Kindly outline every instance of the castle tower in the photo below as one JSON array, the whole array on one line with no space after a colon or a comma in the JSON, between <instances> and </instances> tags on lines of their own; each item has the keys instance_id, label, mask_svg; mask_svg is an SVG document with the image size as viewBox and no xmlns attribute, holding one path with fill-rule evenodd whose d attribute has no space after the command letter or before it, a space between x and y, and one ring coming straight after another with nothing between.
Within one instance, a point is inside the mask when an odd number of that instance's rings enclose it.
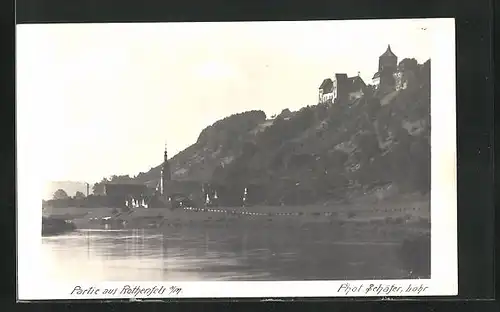
<instances>
[{"instance_id":1,"label":"castle tower","mask_svg":"<svg viewBox=\"0 0 500 312\"><path fill-rule=\"evenodd\" d=\"M374 75L373 80L374 85L378 88L382 88L384 90L392 90L395 86L395 81L394 74L397 70L397 64L398 58L392 51L390 45L388 45L387 49L379 58L379 65L378 72Z\"/></svg>"},{"instance_id":2,"label":"castle tower","mask_svg":"<svg viewBox=\"0 0 500 312\"><path fill-rule=\"evenodd\" d=\"M171 176L170 165L168 159L167 147L165 143L164 158L163 163L161 169L160 190L161 195L165 195L165 189L168 184L169 183L167 182L171 180Z\"/></svg>"},{"instance_id":3,"label":"castle tower","mask_svg":"<svg viewBox=\"0 0 500 312\"><path fill-rule=\"evenodd\" d=\"M379 67L378 72L381 73L387 71L395 72L397 68L397 62L398 58L392 51L390 45L388 45L387 49L379 58Z\"/></svg>"}]
</instances>

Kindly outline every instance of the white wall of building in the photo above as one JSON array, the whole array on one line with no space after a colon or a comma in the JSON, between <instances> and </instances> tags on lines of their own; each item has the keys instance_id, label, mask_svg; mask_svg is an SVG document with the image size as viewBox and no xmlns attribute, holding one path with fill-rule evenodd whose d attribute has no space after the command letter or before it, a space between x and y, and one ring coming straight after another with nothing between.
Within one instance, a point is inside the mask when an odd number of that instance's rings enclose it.
<instances>
[{"instance_id":1,"label":"white wall of building","mask_svg":"<svg viewBox=\"0 0 500 312\"><path fill-rule=\"evenodd\" d=\"M351 101L361 98L364 94L365 93L361 90L357 90L359 91L351 92L349 93L349 97L350 101Z\"/></svg>"}]
</instances>

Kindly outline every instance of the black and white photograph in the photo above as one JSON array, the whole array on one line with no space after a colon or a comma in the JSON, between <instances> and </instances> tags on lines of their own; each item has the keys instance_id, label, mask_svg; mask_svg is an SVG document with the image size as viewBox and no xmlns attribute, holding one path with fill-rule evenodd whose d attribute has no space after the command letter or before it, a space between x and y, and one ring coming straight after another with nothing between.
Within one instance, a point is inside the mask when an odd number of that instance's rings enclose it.
<instances>
[{"instance_id":1,"label":"black and white photograph","mask_svg":"<svg viewBox=\"0 0 500 312\"><path fill-rule=\"evenodd\" d=\"M17 42L18 254L19 299L89 299L147 297L297 297L453 295L457 292L455 98L454 19L387 19L330 21L34 24L17 26Z\"/></svg>"}]
</instances>

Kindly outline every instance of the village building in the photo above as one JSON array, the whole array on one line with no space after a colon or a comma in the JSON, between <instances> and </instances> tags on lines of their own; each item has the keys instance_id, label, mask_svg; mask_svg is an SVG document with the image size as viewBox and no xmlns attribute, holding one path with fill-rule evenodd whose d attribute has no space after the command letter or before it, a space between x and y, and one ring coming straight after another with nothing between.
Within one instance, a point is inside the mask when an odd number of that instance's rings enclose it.
<instances>
[{"instance_id":1,"label":"village building","mask_svg":"<svg viewBox=\"0 0 500 312\"><path fill-rule=\"evenodd\" d=\"M161 174L159 184L157 188L157 191L164 202L170 203L170 206L174 208L185 206L199 206L203 201L203 184L201 181L181 180L176 180L172 179L170 163L168 159L168 154L165 146L163 165L161 167Z\"/></svg>"},{"instance_id":2,"label":"village building","mask_svg":"<svg viewBox=\"0 0 500 312\"><path fill-rule=\"evenodd\" d=\"M379 58L379 62L378 71L373 75L372 82L376 89L383 89L381 90L393 89L395 86L395 79L394 75L397 71L397 64L398 58L392 51L390 45L388 45L387 49Z\"/></svg>"}]
</instances>

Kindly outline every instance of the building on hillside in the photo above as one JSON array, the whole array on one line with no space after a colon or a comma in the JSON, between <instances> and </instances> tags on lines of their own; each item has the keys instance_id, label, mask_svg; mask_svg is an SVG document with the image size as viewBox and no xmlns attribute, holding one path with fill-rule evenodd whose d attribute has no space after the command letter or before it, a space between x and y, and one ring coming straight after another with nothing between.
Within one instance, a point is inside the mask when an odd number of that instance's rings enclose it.
<instances>
[{"instance_id":1,"label":"building on hillside","mask_svg":"<svg viewBox=\"0 0 500 312\"><path fill-rule=\"evenodd\" d=\"M319 103L343 103L348 101L352 101L361 97L364 95L366 89L366 85L362 79L359 75L353 77L349 77L344 73L336 73L333 79L328 78L324 80L319 89Z\"/></svg>"},{"instance_id":2,"label":"building on hillside","mask_svg":"<svg viewBox=\"0 0 500 312\"><path fill-rule=\"evenodd\" d=\"M395 79L394 75L397 71L397 62L398 58L392 51L390 45L388 45L387 49L379 58L379 62L378 71L374 75L372 79L373 85L378 89L390 89L395 87Z\"/></svg>"},{"instance_id":3,"label":"building on hillside","mask_svg":"<svg viewBox=\"0 0 500 312\"><path fill-rule=\"evenodd\" d=\"M333 99L333 83L332 79L328 78L322 82L322 83L319 88L319 103L332 103Z\"/></svg>"},{"instance_id":4,"label":"building on hillside","mask_svg":"<svg viewBox=\"0 0 500 312\"><path fill-rule=\"evenodd\" d=\"M348 74L342 73L338 73L334 75L333 84L333 91L332 89L333 97L333 102L336 103L340 102L340 103L344 102L348 99L350 87L351 87L351 84L347 75Z\"/></svg>"},{"instance_id":5,"label":"building on hillside","mask_svg":"<svg viewBox=\"0 0 500 312\"><path fill-rule=\"evenodd\" d=\"M396 73L394 73L395 85L395 90L402 90L406 89L410 86L414 86L417 82L417 75L421 70L422 66L418 64L418 62L414 59L404 59L399 65Z\"/></svg>"},{"instance_id":6,"label":"building on hillside","mask_svg":"<svg viewBox=\"0 0 500 312\"><path fill-rule=\"evenodd\" d=\"M358 75L353 77L348 78L349 82L349 88L348 97L350 102L351 102L364 96L367 87L365 83L358 73Z\"/></svg>"}]
</instances>

